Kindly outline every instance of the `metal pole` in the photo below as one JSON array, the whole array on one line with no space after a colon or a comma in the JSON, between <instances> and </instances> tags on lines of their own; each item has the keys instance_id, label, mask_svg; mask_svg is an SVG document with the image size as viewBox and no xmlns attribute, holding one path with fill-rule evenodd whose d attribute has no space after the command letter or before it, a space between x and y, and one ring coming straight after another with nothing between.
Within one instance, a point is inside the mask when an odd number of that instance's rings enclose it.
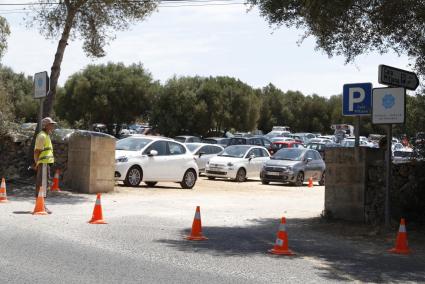
<instances>
[{"instance_id":1,"label":"metal pole","mask_svg":"<svg viewBox=\"0 0 425 284\"><path fill-rule=\"evenodd\" d=\"M355 121L355 147L359 147L360 143L359 144L360 124L360 116L356 116Z\"/></svg>"},{"instance_id":2,"label":"metal pole","mask_svg":"<svg viewBox=\"0 0 425 284\"><path fill-rule=\"evenodd\" d=\"M39 99L40 103L39 111L38 122L38 129L41 130L42 128L41 122L42 118L43 110L43 105L44 99L42 98Z\"/></svg>"},{"instance_id":3,"label":"metal pole","mask_svg":"<svg viewBox=\"0 0 425 284\"><path fill-rule=\"evenodd\" d=\"M388 124L387 138L386 161L386 175L385 196L385 226L388 227L390 226L390 196L391 178L391 174L392 152L391 148L392 144L392 124Z\"/></svg>"}]
</instances>

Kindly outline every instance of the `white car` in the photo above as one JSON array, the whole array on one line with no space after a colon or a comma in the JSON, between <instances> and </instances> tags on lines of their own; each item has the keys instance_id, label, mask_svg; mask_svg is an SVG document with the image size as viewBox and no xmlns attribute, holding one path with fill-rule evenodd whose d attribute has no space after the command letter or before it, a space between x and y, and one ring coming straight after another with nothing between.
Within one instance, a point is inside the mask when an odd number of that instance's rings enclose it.
<instances>
[{"instance_id":1,"label":"white car","mask_svg":"<svg viewBox=\"0 0 425 284\"><path fill-rule=\"evenodd\" d=\"M246 145L235 145L226 147L223 152L218 155L210 159L206 166L206 174L209 179L215 179L216 177L233 179L236 181L241 182L245 181L247 177L259 177L262 166L266 161L270 159L270 155L266 148L258 146Z\"/></svg>"},{"instance_id":2,"label":"white car","mask_svg":"<svg viewBox=\"0 0 425 284\"><path fill-rule=\"evenodd\" d=\"M207 163L211 158L216 156L224 150L224 147L223 147L219 145L215 145L203 143L185 143L186 146L193 155L198 167L199 171L200 174L205 172L205 168Z\"/></svg>"},{"instance_id":3,"label":"white car","mask_svg":"<svg viewBox=\"0 0 425 284\"><path fill-rule=\"evenodd\" d=\"M179 182L182 188L191 188L195 185L198 174L198 168L191 152L183 144L167 138L151 136L133 136L117 141L115 155L115 179L119 181L123 181L126 186L137 186L143 181L149 186L155 186L156 183L161 181L174 182Z\"/></svg>"}]
</instances>

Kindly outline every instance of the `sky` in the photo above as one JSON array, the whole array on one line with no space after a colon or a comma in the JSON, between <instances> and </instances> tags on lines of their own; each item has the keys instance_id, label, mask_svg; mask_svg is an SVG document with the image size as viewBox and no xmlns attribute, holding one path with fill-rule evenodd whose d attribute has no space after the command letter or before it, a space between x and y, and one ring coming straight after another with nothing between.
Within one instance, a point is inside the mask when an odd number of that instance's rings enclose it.
<instances>
[{"instance_id":1,"label":"sky","mask_svg":"<svg viewBox=\"0 0 425 284\"><path fill-rule=\"evenodd\" d=\"M407 56L400 57L392 53L382 55L372 53L358 57L354 63L345 64L343 57L329 57L321 51L315 50L314 38L309 38L300 44L297 43L304 31L300 30L270 27L264 18L260 16L257 8L247 12L247 5L222 5L221 6L179 7L161 7L143 22L131 26L129 30L115 33L116 39L106 47L106 56L99 59L91 59L83 53L81 41L77 40L69 43L64 56L59 84L63 86L69 76L90 64L116 63L121 62L125 64L140 63L152 74L154 79L164 82L173 76L228 76L237 78L255 88L261 88L271 83L284 91L297 90L306 95L316 94L326 97L342 93L343 83L371 82L377 88L378 64L384 64L409 70ZM0 15L7 19L11 27L11 35L8 40L8 50L1 63L12 68L16 72L22 72L28 75L43 71L50 71L57 45L57 40L47 40L39 34L37 28L27 28L23 19L25 14L18 11L16 6L0 6ZM11 3L28 3L30 0L0 0L0 4Z\"/></svg>"}]
</instances>

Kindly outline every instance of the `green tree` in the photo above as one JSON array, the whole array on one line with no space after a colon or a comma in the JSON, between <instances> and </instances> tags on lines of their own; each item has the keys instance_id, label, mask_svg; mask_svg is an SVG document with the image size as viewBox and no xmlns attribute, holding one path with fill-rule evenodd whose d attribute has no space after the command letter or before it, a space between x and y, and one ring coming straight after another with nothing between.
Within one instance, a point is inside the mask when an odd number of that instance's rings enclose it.
<instances>
[{"instance_id":1,"label":"green tree","mask_svg":"<svg viewBox=\"0 0 425 284\"><path fill-rule=\"evenodd\" d=\"M156 99L152 112L153 112L151 123L156 126L162 134L170 136L187 133L202 135L206 135L212 131L217 132L233 128L243 131L247 131L255 129L259 111L259 99L252 88L239 80L228 77L211 77L207 78L195 77L175 77L167 81L161 93Z\"/></svg>"},{"instance_id":2,"label":"green tree","mask_svg":"<svg viewBox=\"0 0 425 284\"><path fill-rule=\"evenodd\" d=\"M58 99L55 108L57 115L71 123L82 122L85 127L89 127L93 123L106 123L111 130L113 124L119 125L132 122L138 117L143 117L148 119L149 110L151 109L151 102L155 93L159 92L159 83L154 81L150 73L145 70L141 64L134 64L127 67L123 64L117 64L109 63L106 65L89 65L82 71L71 76L66 83L63 92L58 92Z\"/></svg>"},{"instance_id":3,"label":"green tree","mask_svg":"<svg viewBox=\"0 0 425 284\"><path fill-rule=\"evenodd\" d=\"M329 56L336 55L343 55L348 62L353 61L355 57L373 50L382 53L392 50L399 54L405 54L415 61L415 68L420 74L425 75L425 43L423 35L425 28L425 1L415 0L385 1L353 0L330 0L326 1L312 0L301 1L297 0L247 0L251 5L259 7L261 15L266 18L271 25L301 28L305 30L304 38L311 36L315 37L317 48L326 52Z\"/></svg>"},{"instance_id":4,"label":"green tree","mask_svg":"<svg viewBox=\"0 0 425 284\"><path fill-rule=\"evenodd\" d=\"M7 39L10 34L10 29L6 19L0 16L0 59L1 59L7 49Z\"/></svg>"},{"instance_id":5,"label":"green tree","mask_svg":"<svg viewBox=\"0 0 425 284\"><path fill-rule=\"evenodd\" d=\"M54 59L51 69L50 80L50 90L49 95L45 100L43 112L44 116L50 115L55 97L58 79L60 75L60 69L66 47L70 38L81 38L83 41L83 48L87 55L94 57L101 57L105 55L104 47L109 41L113 39L116 31L127 29L131 23L143 20L156 9L158 2L153 0L138 1L126 0L65 0L61 1L53 0L38 0L38 5L33 5L36 15L29 22L30 25L36 25L45 37L51 39L55 39L60 38Z\"/></svg>"},{"instance_id":6,"label":"green tree","mask_svg":"<svg viewBox=\"0 0 425 284\"><path fill-rule=\"evenodd\" d=\"M0 67L0 85L3 90L3 95L7 100L10 104L10 111L13 115L13 119L20 121L27 122L32 122L37 120L38 106L37 101L33 99L33 81L31 77L25 77L25 75L21 73L19 74L15 73L11 68L5 67Z\"/></svg>"}]
</instances>

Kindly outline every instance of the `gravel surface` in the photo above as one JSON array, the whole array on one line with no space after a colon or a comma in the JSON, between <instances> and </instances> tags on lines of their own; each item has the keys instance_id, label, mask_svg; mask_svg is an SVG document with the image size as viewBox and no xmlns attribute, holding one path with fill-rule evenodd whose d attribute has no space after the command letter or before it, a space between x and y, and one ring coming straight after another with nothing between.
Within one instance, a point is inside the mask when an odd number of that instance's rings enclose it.
<instances>
[{"instance_id":1,"label":"gravel surface","mask_svg":"<svg viewBox=\"0 0 425 284\"><path fill-rule=\"evenodd\" d=\"M46 202L53 214L48 216L34 216L29 214L35 206L31 187L20 184L8 185L9 203L0 204L0 283L157 283L323 283L347 281L376 282L425 282L425 252L420 249L410 256L396 256L385 253L393 244L393 239L375 237L368 241L361 237L337 233L347 227L325 223L318 217L323 209L324 199L324 188L319 186L313 188L276 185L263 185L257 180L240 183L219 180L211 181L201 177L193 190L185 190L175 183L161 183L152 188L141 186L135 189L118 185L114 193L102 194L103 215L108 225L87 225L93 210L95 195L78 194L65 192L50 194ZM286 216L290 248L298 254L292 257L278 257L267 254L267 250L273 246L281 216ZM195 208L198 204L201 208L203 231L209 240L201 242L184 241L183 236L189 233L193 219Z\"/></svg>"}]
</instances>

